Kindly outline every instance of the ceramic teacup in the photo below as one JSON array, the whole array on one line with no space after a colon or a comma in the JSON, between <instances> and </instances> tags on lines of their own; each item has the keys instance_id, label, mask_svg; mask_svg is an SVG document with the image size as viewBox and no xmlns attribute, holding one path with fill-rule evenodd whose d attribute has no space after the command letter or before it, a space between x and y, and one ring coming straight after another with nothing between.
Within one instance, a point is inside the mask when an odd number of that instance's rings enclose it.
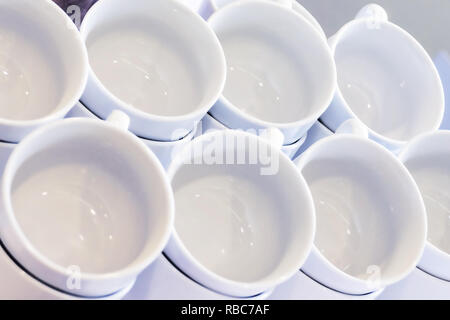
<instances>
[{"instance_id":1,"label":"ceramic teacup","mask_svg":"<svg viewBox=\"0 0 450 320\"><path fill-rule=\"evenodd\" d=\"M88 73L88 62L86 49L77 29L67 16L56 4L49 0L17 0L13 1L1 0L0 5L0 141L18 142L31 131L54 120L63 118L79 99L85 87Z\"/></svg>"},{"instance_id":2,"label":"ceramic teacup","mask_svg":"<svg viewBox=\"0 0 450 320\"><path fill-rule=\"evenodd\" d=\"M399 281L408 275L416 266L422 255L426 241L427 225L425 208L419 189L408 171L394 155L383 147L367 138L367 130L355 120L347 120L340 128L337 134L320 140L308 148L296 161L297 166L306 180L315 203L317 224L313 250L301 270L325 286L344 293L357 295L370 293Z\"/></svg>"},{"instance_id":3,"label":"ceramic teacup","mask_svg":"<svg viewBox=\"0 0 450 320\"><path fill-rule=\"evenodd\" d=\"M186 144L190 142L201 130L197 130L199 126L195 126L194 129L182 138L174 141L159 141L141 138L139 139L143 142L153 151L158 158L165 169L167 169L171 162L178 152L182 150ZM86 107L82 103L78 103L67 115L67 118L84 118L101 119L93 113Z\"/></svg>"},{"instance_id":4,"label":"ceramic teacup","mask_svg":"<svg viewBox=\"0 0 450 320\"><path fill-rule=\"evenodd\" d=\"M293 0L267 0L270 1L292 8L293 11L302 16L309 22L322 34L324 38L326 38L325 34L322 28L316 19L301 5L297 1ZM206 19L207 19L215 12L225 6L234 2L243 0L203 0L199 10L200 15Z\"/></svg>"},{"instance_id":5,"label":"ceramic teacup","mask_svg":"<svg viewBox=\"0 0 450 320\"><path fill-rule=\"evenodd\" d=\"M124 113L115 110L106 122L89 119L64 119L36 130L25 138L15 149L9 158L1 181L0 218L0 236L7 250L25 270L43 282L63 291L80 296L95 297L111 294L130 285L138 274L160 254L170 236L174 213L173 193L163 168L153 153L137 138L127 130L129 119Z\"/></svg>"},{"instance_id":6,"label":"ceramic teacup","mask_svg":"<svg viewBox=\"0 0 450 320\"><path fill-rule=\"evenodd\" d=\"M444 113L444 96L442 84L435 66L423 47L407 32L389 21L386 13L380 6L372 4L362 8L355 19L342 27L337 33L328 40L336 63L338 87L333 102L320 119L334 132L346 119L357 118L369 128L369 137L393 151L397 151L409 141L419 134L439 129Z\"/></svg>"},{"instance_id":7,"label":"ceramic teacup","mask_svg":"<svg viewBox=\"0 0 450 320\"><path fill-rule=\"evenodd\" d=\"M161 141L167 141L180 139L189 134L218 98L223 89L226 75L226 65L223 51L217 38L204 20L182 3L172 0L132 0L128 1L116 0L102 0L93 5L83 20L80 31L87 46L90 63L90 70L88 84L81 100L91 110L102 119L106 118L113 109L123 110L131 118L130 131L143 138Z\"/></svg>"},{"instance_id":8,"label":"ceramic teacup","mask_svg":"<svg viewBox=\"0 0 450 320\"><path fill-rule=\"evenodd\" d=\"M165 253L174 264L190 277L206 287L219 293L235 297L250 297L269 290L293 276L300 269L310 250L314 236L315 222L313 202L305 181L288 157L281 152L278 147L255 135L235 130L224 130L207 133L193 140L173 161L168 171L174 191L176 208L175 227Z\"/></svg>"},{"instance_id":9,"label":"ceramic teacup","mask_svg":"<svg viewBox=\"0 0 450 320\"><path fill-rule=\"evenodd\" d=\"M400 160L406 165L418 185L423 197L427 211L428 223L428 242L423 256L419 264L420 268L428 273L445 280L450 281L450 131L445 130L434 133L422 135L411 141L399 156Z\"/></svg>"},{"instance_id":10,"label":"ceramic teacup","mask_svg":"<svg viewBox=\"0 0 450 320\"><path fill-rule=\"evenodd\" d=\"M227 80L223 94L210 111L212 116L231 129L255 129L278 128L285 136L284 145L292 144L302 137L325 110L331 101L335 90L336 72L334 63L326 41L318 30L303 17L287 7L268 1L245 0L234 2L220 9L209 18L208 22L216 33L224 50L228 66Z\"/></svg>"},{"instance_id":11,"label":"ceramic teacup","mask_svg":"<svg viewBox=\"0 0 450 320\"><path fill-rule=\"evenodd\" d=\"M22 269L0 246L0 267L1 281L0 300L82 300L80 299L87 300L88 298L72 295L61 291L53 287L46 285ZM94 299L107 300L117 300L122 299L132 288L135 282L131 282L127 287L112 294L107 296L97 297Z\"/></svg>"},{"instance_id":12,"label":"ceramic teacup","mask_svg":"<svg viewBox=\"0 0 450 320\"><path fill-rule=\"evenodd\" d=\"M216 130L224 130L229 129L217 120L210 115L208 113L202 120L202 132L205 133ZM304 136L297 141L289 145L282 145L281 149L288 157L292 159L296 153L303 144L305 141L307 137L307 135ZM254 133L257 134L256 130Z\"/></svg>"}]
</instances>

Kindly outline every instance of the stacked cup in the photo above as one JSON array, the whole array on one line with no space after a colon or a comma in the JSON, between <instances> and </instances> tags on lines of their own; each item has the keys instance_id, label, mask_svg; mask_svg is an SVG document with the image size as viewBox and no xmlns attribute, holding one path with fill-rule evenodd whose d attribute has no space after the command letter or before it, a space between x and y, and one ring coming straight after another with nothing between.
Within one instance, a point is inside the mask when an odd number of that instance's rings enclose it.
<instances>
[{"instance_id":1,"label":"stacked cup","mask_svg":"<svg viewBox=\"0 0 450 320\"><path fill-rule=\"evenodd\" d=\"M50 1L33 2L29 1L0 1L0 9L1 20L0 27L1 32L0 67L0 148L2 161L1 170L11 151L22 138L35 129L58 119L62 119L76 103L80 97L85 87L88 73L86 49L76 28L62 11Z\"/></svg>"},{"instance_id":2,"label":"stacked cup","mask_svg":"<svg viewBox=\"0 0 450 320\"><path fill-rule=\"evenodd\" d=\"M303 269L305 274L327 287L349 295L370 294L402 279L417 266L441 279L450 280L448 194L448 132L431 133L439 127L444 111L443 89L437 72L423 48L408 33L388 21L386 13L377 4L365 7L328 42L316 20L298 2L267 0L205 0L202 13L207 22L176 0L100 0L88 11L79 32L66 15L49 0L0 1L0 98L0 138L8 151L20 142L9 158L0 185L0 236L4 251L11 255L0 262L0 270L11 270L23 290L64 292L65 297L120 297L163 251L175 266L196 283L222 295L241 298L268 292ZM196 131L202 118L202 128L206 133ZM335 135L317 122L319 118ZM296 153L300 155L295 163L290 160Z\"/></svg>"},{"instance_id":3,"label":"stacked cup","mask_svg":"<svg viewBox=\"0 0 450 320\"><path fill-rule=\"evenodd\" d=\"M86 15L80 30L88 50L90 66L88 82L81 101L97 118L104 119L115 109L125 112L130 118L130 130L138 136L153 150L159 155L164 167L169 164L172 154L193 137L198 123L216 101L223 89L226 73L224 54L214 33L202 19L179 2L158 0L153 1L135 0L131 3L115 0L106 0L95 3Z\"/></svg>"}]
</instances>

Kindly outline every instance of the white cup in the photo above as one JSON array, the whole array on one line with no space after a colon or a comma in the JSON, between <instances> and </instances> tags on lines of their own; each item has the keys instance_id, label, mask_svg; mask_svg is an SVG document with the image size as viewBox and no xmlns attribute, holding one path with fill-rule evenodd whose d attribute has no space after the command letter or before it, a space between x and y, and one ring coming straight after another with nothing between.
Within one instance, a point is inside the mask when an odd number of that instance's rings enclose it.
<instances>
[{"instance_id":1,"label":"white cup","mask_svg":"<svg viewBox=\"0 0 450 320\"><path fill-rule=\"evenodd\" d=\"M400 160L404 163L414 178L420 189L424 200L427 211L428 223L428 242L425 249L424 254L419 264L419 268L428 273L444 280L450 281L450 215L449 211L450 205L450 131L444 130L435 133L422 135L411 141L399 155Z\"/></svg>"},{"instance_id":2,"label":"white cup","mask_svg":"<svg viewBox=\"0 0 450 320\"><path fill-rule=\"evenodd\" d=\"M303 17L320 32L323 37L326 38L326 36L321 26L316 19L312 16L310 12L305 9L301 4L294 0L268 0L276 3L286 6L290 8L295 12ZM243 0L203 0L200 6L199 11L200 15L206 19L207 19L215 12L225 6L234 2Z\"/></svg>"},{"instance_id":3,"label":"white cup","mask_svg":"<svg viewBox=\"0 0 450 320\"><path fill-rule=\"evenodd\" d=\"M397 151L417 135L438 129L442 120L444 111L444 95L441 81L435 66L423 47L408 33L396 25L388 21L386 12L379 6L372 4L361 9L356 18L345 25L333 36L328 40L336 63L338 87L333 102L321 118L325 125L333 131L346 120L352 118L358 119L369 128L369 137L393 151Z\"/></svg>"},{"instance_id":4,"label":"white cup","mask_svg":"<svg viewBox=\"0 0 450 320\"><path fill-rule=\"evenodd\" d=\"M66 292L80 296L95 297L111 294L130 285L139 273L153 261L161 252L169 238L173 223L174 209L173 193L163 168L155 156L143 143L127 130L128 116L117 110L105 122L88 119L65 119L36 130L24 139L11 154L2 177L0 206L0 236L6 248L24 269L43 282Z\"/></svg>"},{"instance_id":5,"label":"white cup","mask_svg":"<svg viewBox=\"0 0 450 320\"><path fill-rule=\"evenodd\" d=\"M85 87L88 73L88 62L86 49L76 27L65 13L53 2L49 0L32 1L26 0L17 0L13 1L1 0L0 5L0 140L11 142L17 142L33 130L54 120L63 118L79 99Z\"/></svg>"},{"instance_id":6,"label":"white cup","mask_svg":"<svg viewBox=\"0 0 450 320\"><path fill-rule=\"evenodd\" d=\"M80 299L86 300L87 298L69 294L56 289L45 284L33 276L26 272L12 260L8 254L0 247L0 281L1 285L0 290L0 300L82 300ZM125 288L111 295L99 297L94 299L107 300L118 300L123 298L132 288L135 282L132 282Z\"/></svg>"},{"instance_id":7,"label":"white cup","mask_svg":"<svg viewBox=\"0 0 450 320\"><path fill-rule=\"evenodd\" d=\"M91 66L87 87L81 99L86 106L102 119L106 118L112 110L118 109L126 113L131 119L130 130L137 135L147 139L163 141L179 140L192 131L196 124L207 112L218 98L223 89L226 75L226 65L223 51L217 38L204 20L182 3L172 0L135 0L131 1L115 0L102 0L93 5L84 18L80 31L87 46Z\"/></svg>"},{"instance_id":8,"label":"white cup","mask_svg":"<svg viewBox=\"0 0 450 320\"><path fill-rule=\"evenodd\" d=\"M0 283L2 284L0 290L0 300L9 299L46 299L71 300L81 298L76 296L67 294L46 285L41 282L22 269L10 257L1 247L0 249ZM4 168L11 153L18 144L6 143L2 142L0 145L0 176L2 176ZM112 295L100 298L103 299L110 299L115 300L123 298L131 289L135 283L133 282L128 287L121 290Z\"/></svg>"},{"instance_id":9,"label":"white cup","mask_svg":"<svg viewBox=\"0 0 450 320\"><path fill-rule=\"evenodd\" d=\"M140 138L140 140L146 144L154 153L158 158L165 169L167 169L171 162L178 152L180 152L185 146L188 143L196 136L197 132L202 131L197 128L201 125L199 123L199 126L195 126L194 129L181 139L174 141L159 141ZM82 104L78 103L67 115L67 118L86 118L99 119L99 117L94 114Z\"/></svg>"},{"instance_id":10,"label":"white cup","mask_svg":"<svg viewBox=\"0 0 450 320\"><path fill-rule=\"evenodd\" d=\"M268 1L247 0L234 2L220 9L209 18L208 22L218 36L224 50L228 66L227 80L223 94L210 111L211 115L229 128L236 129L255 129L278 128L285 136L284 145L292 144L302 137L325 110L331 101L335 90L336 72L331 53L324 38L319 31L304 18L287 7Z\"/></svg>"},{"instance_id":11,"label":"white cup","mask_svg":"<svg viewBox=\"0 0 450 320\"><path fill-rule=\"evenodd\" d=\"M312 244L315 226L314 207L309 190L303 178L288 157L281 152L276 146L255 135L236 130L213 131L194 139L173 161L168 171L174 189L176 212L175 227L165 253L174 264L190 277L211 290L233 297L250 297L269 290L288 279L298 272L308 254Z\"/></svg>"},{"instance_id":12,"label":"white cup","mask_svg":"<svg viewBox=\"0 0 450 320\"><path fill-rule=\"evenodd\" d=\"M205 133L215 130L224 130L229 129L217 120L212 117L211 115L207 114L202 120L202 132ZM293 157L306 140L307 136L306 134L305 136L301 138L295 142L289 145L282 145L281 149L288 157L292 159ZM254 132L257 133L259 132Z\"/></svg>"},{"instance_id":13,"label":"white cup","mask_svg":"<svg viewBox=\"0 0 450 320\"><path fill-rule=\"evenodd\" d=\"M421 257L426 242L427 224L425 208L420 192L412 177L403 165L391 152L367 138L367 130L352 119L347 121L338 129L338 134L323 139L310 146L295 162L308 184L315 202L317 222L316 235L312 251L302 269L308 275L325 286L347 294L366 294L385 287L403 279L415 268Z\"/></svg>"},{"instance_id":14,"label":"white cup","mask_svg":"<svg viewBox=\"0 0 450 320\"><path fill-rule=\"evenodd\" d=\"M216 292L209 289L191 279L170 262L164 255L161 255L155 262L139 275L133 288L124 298L126 300L229 300L233 298ZM269 291L256 296L248 298L244 300L264 300L273 293Z\"/></svg>"}]
</instances>

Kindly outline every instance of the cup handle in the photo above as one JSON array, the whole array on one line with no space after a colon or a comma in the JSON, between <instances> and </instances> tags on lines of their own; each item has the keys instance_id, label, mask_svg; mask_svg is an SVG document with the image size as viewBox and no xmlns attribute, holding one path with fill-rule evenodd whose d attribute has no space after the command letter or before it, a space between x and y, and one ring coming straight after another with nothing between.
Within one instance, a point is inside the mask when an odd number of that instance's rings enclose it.
<instances>
[{"instance_id":1,"label":"cup handle","mask_svg":"<svg viewBox=\"0 0 450 320\"><path fill-rule=\"evenodd\" d=\"M361 137L366 138L368 138L368 130L366 126L360 121L352 118L347 120L341 124L338 128L335 133L338 134L350 134Z\"/></svg>"},{"instance_id":2,"label":"cup handle","mask_svg":"<svg viewBox=\"0 0 450 320\"><path fill-rule=\"evenodd\" d=\"M384 8L377 4L372 3L365 6L359 11L355 17L355 19L366 19L371 20L377 22L384 22L388 21L388 15Z\"/></svg>"},{"instance_id":3,"label":"cup handle","mask_svg":"<svg viewBox=\"0 0 450 320\"><path fill-rule=\"evenodd\" d=\"M269 129L264 129L259 135L259 137L268 142L279 149L281 149L283 145L284 141L285 138L283 133L277 128L267 128Z\"/></svg>"},{"instance_id":4,"label":"cup handle","mask_svg":"<svg viewBox=\"0 0 450 320\"><path fill-rule=\"evenodd\" d=\"M128 130L130 124L130 120L129 116L122 111L118 110L113 110L106 120L107 122L120 129L125 131L129 131Z\"/></svg>"}]
</instances>

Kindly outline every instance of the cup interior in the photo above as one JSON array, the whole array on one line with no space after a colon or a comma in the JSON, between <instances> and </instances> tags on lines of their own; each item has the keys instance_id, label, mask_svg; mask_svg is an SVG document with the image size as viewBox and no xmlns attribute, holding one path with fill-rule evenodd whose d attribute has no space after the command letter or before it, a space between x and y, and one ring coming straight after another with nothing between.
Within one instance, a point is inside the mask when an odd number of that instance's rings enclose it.
<instances>
[{"instance_id":1,"label":"cup interior","mask_svg":"<svg viewBox=\"0 0 450 320\"><path fill-rule=\"evenodd\" d=\"M446 131L423 137L412 143L401 157L410 172L418 185L423 197L427 211L428 223L428 241L440 250L450 255L450 150L446 147L450 142L450 132Z\"/></svg>"},{"instance_id":2,"label":"cup interior","mask_svg":"<svg viewBox=\"0 0 450 320\"><path fill-rule=\"evenodd\" d=\"M20 232L39 255L44 263L66 269L71 266L78 266L83 274L108 274L124 270L130 267L142 264L160 251L170 228L170 200L164 187L165 179L156 158L150 161L145 146L130 142L131 136L99 126L95 120L64 120L56 129L43 131L32 140L27 140L26 145L20 145L12 156L14 161L5 184L10 196L12 211ZM19 253L17 259L21 261Z\"/></svg>"},{"instance_id":3,"label":"cup interior","mask_svg":"<svg viewBox=\"0 0 450 320\"><path fill-rule=\"evenodd\" d=\"M192 149L202 151L180 154L184 162L175 172L172 179L176 208L175 231L182 244L195 260L210 272L223 279L241 284L269 283L269 286L275 285L298 271L307 255L312 242L314 229L313 205L304 181L286 157L276 150L253 136L234 136L228 130L212 133L193 141ZM273 174L261 175L262 162L239 164L228 161L233 158L249 159L251 152L258 152L248 148L251 144L258 149L279 158L279 167ZM219 164L205 163L206 157L214 144L216 146L215 157L229 160Z\"/></svg>"},{"instance_id":4,"label":"cup interior","mask_svg":"<svg viewBox=\"0 0 450 320\"><path fill-rule=\"evenodd\" d=\"M312 147L301 159L302 163L301 170L309 186L315 203L317 224L315 246L322 255L338 269L353 277L363 280L371 280L375 266L379 272L381 282L385 285L399 279L408 271L412 270L421 256L425 239L425 218L419 194L407 172L389 153L373 143L361 138L342 136L338 138L329 138Z\"/></svg>"},{"instance_id":5,"label":"cup interior","mask_svg":"<svg viewBox=\"0 0 450 320\"><path fill-rule=\"evenodd\" d=\"M40 119L63 109L69 110L75 103L81 95L87 75L87 70L85 52L75 26L69 26L70 21L60 9L55 4L44 1L30 1L19 0L15 1L0 1L0 118L8 120L19 120L23 121Z\"/></svg>"},{"instance_id":6,"label":"cup interior","mask_svg":"<svg viewBox=\"0 0 450 320\"><path fill-rule=\"evenodd\" d=\"M209 20L221 43L225 53L228 67L227 78L223 96L231 105L246 114L266 122L281 124L298 122L320 114L330 102L335 84L335 69L328 47L320 34L306 19L289 9L268 1L243 1L223 8L216 12Z\"/></svg>"},{"instance_id":7,"label":"cup interior","mask_svg":"<svg viewBox=\"0 0 450 320\"><path fill-rule=\"evenodd\" d=\"M178 2L170 0L138 0L128 3L118 0L99 2L93 6L83 22L81 31L87 45L91 68L96 77L110 93L125 104L152 115L165 116L183 116L211 106L216 99L223 85L224 71L223 54L216 38L202 19Z\"/></svg>"},{"instance_id":8,"label":"cup interior","mask_svg":"<svg viewBox=\"0 0 450 320\"><path fill-rule=\"evenodd\" d=\"M355 115L373 131L388 138L403 141L407 141L421 133L437 129L442 119L444 105L441 82L435 68L424 49L406 32L389 22L383 22L375 23L363 20L353 22L342 30L338 35L338 40L335 50L335 57L338 79L338 86L343 98Z\"/></svg>"}]
</instances>

